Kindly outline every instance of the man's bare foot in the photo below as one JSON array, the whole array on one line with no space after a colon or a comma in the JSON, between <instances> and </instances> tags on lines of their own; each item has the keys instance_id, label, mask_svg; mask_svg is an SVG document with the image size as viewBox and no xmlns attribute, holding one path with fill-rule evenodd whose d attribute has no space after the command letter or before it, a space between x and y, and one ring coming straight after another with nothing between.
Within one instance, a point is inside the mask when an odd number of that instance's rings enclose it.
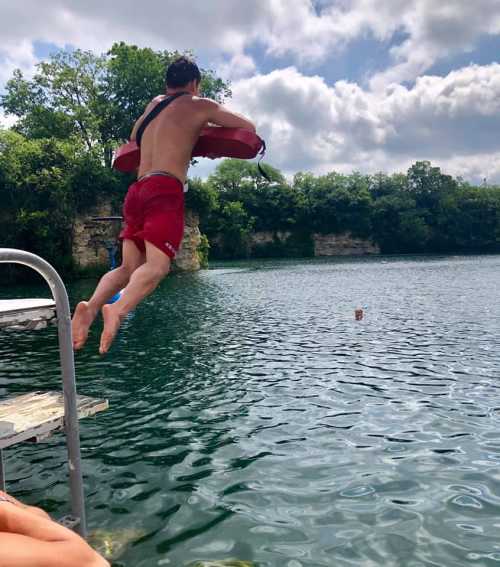
<instances>
[{"instance_id":1,"label":"man's bare foot","mask_svg":"<svg viewBox=\"0 0 500 567\"><path fill-rule=\"evenodd\" d=\"M73 348L77 350L81 349L84 345L88 337L88 331L96 315L91 310L87 301L82 301L77 306L74 313L72 321L72 326Z\"/></svg>"},{"instance_id":2,"label":"man's bare foot","mask_svg":"<svg viewBox=\"0 0 500 567\"><path fill-rule=\"evenodd\" d=\"M106 354L108 351L119 329L121 323L121 319L116 309L111 305L104 305L102 308L102 313L104 325L103 331L101 335L100 346L99 351L101 355Z\"/></svg>"}]
</instances>

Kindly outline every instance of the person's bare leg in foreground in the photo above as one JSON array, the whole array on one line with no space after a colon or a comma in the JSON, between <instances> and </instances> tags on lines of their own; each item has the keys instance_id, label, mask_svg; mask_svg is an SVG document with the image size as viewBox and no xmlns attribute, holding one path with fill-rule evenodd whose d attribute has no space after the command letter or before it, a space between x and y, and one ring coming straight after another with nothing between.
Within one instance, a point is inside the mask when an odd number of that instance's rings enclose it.
<instances>
[{"instance_id":1,"label":"person's bare leg in foreground","mask_svg":"<svg viewBox=\"0 0 500 567\"><path fill-rule=\"evenodd\" d=\"M126 239L123 243L122 255L123 259L122 264L117 268L109 272L103 276L89 301L81 301L77 306L74 313L72 324L73 346L75 350L81 349L84 345L88 336L88 331L99 311L107 301L127 285L132 275L145 261L145 256L132 241Z\"/></svg>"},{"instance_id":2,"label":"person's bare leg in foreground","mask_svg":"<svg viewBox=\"0 0 500 567\"><path fill-rule=\"evenodd\" d=\"M132 273L128 284L123 291L119 300L112 304L103 306L102 311L104 326L101 338L99 350L100 354L105 354L109 349L124 317L131 311L147 296L154 291L160 282L169 272L171 263L170 258L152 244L146 241L146 261ZM123 242L131 242L126 240Z\"/></svg>"},{"instance_id":3,"label":"person's bare leg in foreground","mask_svg":"<svg viewBox=\"0 0 500 567\"><path fill-rule=\"evenodd\" d=\"M43 510L25 505L0 490L0 567L110 567L108 562L94 551L83 539L73 532L51 520L49 516Z\"/></svg>"}]
</instances>

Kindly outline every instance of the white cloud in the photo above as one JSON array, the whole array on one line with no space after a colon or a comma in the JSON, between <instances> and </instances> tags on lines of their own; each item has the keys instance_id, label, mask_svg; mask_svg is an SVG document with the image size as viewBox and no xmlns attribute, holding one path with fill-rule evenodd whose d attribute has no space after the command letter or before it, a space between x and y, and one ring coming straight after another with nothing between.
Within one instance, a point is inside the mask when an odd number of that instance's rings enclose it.
<instances>
[{"instance_id":1,"label":"white cloud","mask_svg":"<svg viewBox=\"0 0 500 567\"><path fill-rule=\"evenodd\" d=\"M36 0L26 0L21 3L2 3L0 7L0 36L3 44L26 39L50 42L62 47L68 44L97 51L107 50L115 41L124 41L161 49L219 50L230 54L241 53L249 38L254 38L258 27L262 25L269 13L267 0L240 0L235 7L234 0L215 0L211 3L199 2L186 3L182 0L151 0L139 6L135 0L121 0L119 6L114 2L103 2L96 0L54 0L49 3L41 3Z\"/></svg>"},{"instance_id":2,"label":"white cloud","mask_svg":"<svg viewBox=\"0 0 500 567\"><path fill-rule=\"evenodd\" d=\"M236 53L230 60L217 64L216 69L218 75L225 79L230 81L239 79L250 76L257 71L257 67L253 58L243 53Z\"/></svg>"},{"instance_id":3,"label":"white cloud","mask_svg":"<svg viewBox=\"0 0 500 567\"><path fill-rule=\"evenodd\" d=\"M234 104L256 118L269 142L272 161L287 171L305 168L323 171L333 167L344 170L404 169L412 160L429 158L456 172L477 177L484 171L498 179L498 133L499 66L467 67L443 77L422 76L437 60L472 50L484 35L500 34L500 0L494 0L337 0L212 0L208 2L186 2L182 0L150 0L138 6L136 0L121 0L120 4L98 0L54 0L44 3L37 0L0 3L0 89L16 66L31 74L36 60L32 43L42 41L61 47L69 45L98 52L106 50L117 40L160 49L191 49L216 63L219 72L234 82ZM369 89L343 80L329 86L320 76L305 76L296 69L303 63L326 63L351 42L362 37L371 37L392 46L390 67L370 78ZM266 74L256 74L260 61L250 58L248 47L255 47L278 58L283 56L295 58L296 66ZM403 81L410 81L411 89L401 85Z\"/></svg>"},{"instance_id":4,"label":"white cloud","mask_svg":"<svg viewBox=\"0 0 500 567\"><path fill-rule=\"evenodd\" d=\"M13 126L16 122L16 117L10 116L5 116L1 109L0 112L0 128L9 128Z\"/></svg>"},{"instance_id":5,"label":"white cloud","mask_svg":"<svg viewBox=\"0 0 500 567\"><path fill-rule=\"evenodd\" d=\"M190 178L194 178L198 177L204 179L205 179L214 171L216 167L221 161L207 158L196 158L196 165L190 166L188 174Z\"/></svg>"},{"instance_id":6,"label":"white cloud","mask_svg":"<svg viewBox=\"0 0 500 567\"><path fill-rule=\"evenodd\" d=\"M408 35L406 40L390 50L396 64L371 79L371 88L379 88L389 84L414 79L428 69L437 61L458 53L469 52L473 50L479 38L485 35L500 35L500 2L496 0L476 0L472 2L465 2L461 0L448 0L441 2L430 0L418 0L413 2L407 2L406 8L399 14L404 30Z\"/></svg>"},{"instance_id":7,"label":"white cloud","mask_svg":"<svg viewBox=\"0 0 500 567\"><path fill-rule=\"evenodd\" d=\"M119 4L97 0L55 0L45 3L34 0L19 2L3 2L0 6L0 55L7 55L14 60L13 51L20 43L38 40L53 43L61 47L69 44L97 51L107 50L114 41L124 41L159 48L192 49L219 57L222 53L236 58L229 66L243 62L248 70L250 63L244 49L257 44L275 56L291 55L299 62L324 60L356 38L370 36L382 41L390 40L397 31L406 35L406 39L392 49L394 65L373 79L373 86L380 87L392 81L412 80L441 58L457 52L470 50L483 34L500 34L500 2L496 0L476 0L472 3L459 0L334 0L315 3L311 0L214 0L207 2L186 2L182 0L149 0L138 7L136 0L121 0Z\"/></svg>"},{"instance_id":8,"label":"white cloud","mask_svg":"<svg viewBox=\"0 0 500 567\"><path fill-rule=\"evenodd\" d=\"M0 49L0 89L12 76L14 70L19 68L28 76L32 74L35 65L37 61L33 51L33 46L31 42L27 40L22 40L18 42L4 42Z\"/></svg>"},{"instance_id":9,"label":"white cloud","mask_svg":"<svg viewBox=\"0 0 500 567\"><path fill-rule=\"evenodd\" d=\"M294 4L294 9L290 11L289 3L279 0L272 2L276 18L265 41L268 51L276 55L291 54L302 60L325 60L337 49L360 37L370 36L381 41L389 41L397 33L406 37L400 43L393 46L390 51L393 63L384 71L371 78L371 88L381 88L393 82L411 81L429 69L437 61L455 54L472 51L482 36L500 34L500 2L496 0L476 0L472 3L461 0L370 0L342 0L322 3L322 9L319 14L314 11L310 2L301 2Z\"/></svg>"},{"instance_id":10,"label":"white cloud","mask_svg":"<svg viewBox=\"0 0 500 567\"><path fill-rule=\"evenodd\" d=\"M320 77L303 75L293 67L239 81L233 85L233 106L256 120L259 130L268 143L270 162L288 172L306 168L318 172L331 170L352 171L403 170L417 159L429 159L453 173L476 179L487 176L500 182L500 169L497 165L500 148L500 65L472 66L451 73L445 77L420 77L412 89L399 85L375 92L364 90L358 85L341 81L331 87Z\"/></svg>"}]
</instances>

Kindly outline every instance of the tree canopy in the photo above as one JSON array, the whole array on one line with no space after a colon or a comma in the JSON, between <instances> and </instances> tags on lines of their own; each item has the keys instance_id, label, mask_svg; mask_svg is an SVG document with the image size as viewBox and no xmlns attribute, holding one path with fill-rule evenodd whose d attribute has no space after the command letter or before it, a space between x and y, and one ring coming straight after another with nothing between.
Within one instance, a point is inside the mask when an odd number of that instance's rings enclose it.
<instances>
[{"instance_id":1,"label":"tree canopy","mask_svg":"<svg viewBox=\"0 0 500 567\"><path fill-rule=\"evenodd\" d=\"M237 160L224 160L205 183L198 181L198 191L202 187L213 196L211 209L202 215L202 227L213 244L212 253L221 258L242 257L259 253L258 247L250 248L251 231L291 232L290 247L272 246L270 250L260 252L282 255L311 251L305 244L306 239L316 233L351 233L354 237L367 238L379 244L382 253L445 253L500 252L500 186L476 187L443 173L428 161L416 162L406 173L365 175L356 172L349 175L333 172L319 176L306 172L298 172L289 183L279 171L271 168L273 184L259 179L255 165ZM237 245L227 212L238 204L234 230L238 229L240 236ZM305 242L302 248L297 247L297 235Z\"/></svg>"},{"instance_id":2,"label":"tree canopy","mask_svg":"<svg viewBox=\"0 0 500 567\"><path fill-rule=\"evenodd\" d=\"M179 54L117 43L106 54L98 55L80 50L60 52L39 64L32 79L26 79L19 70L14 72L0 101L5 113L18 119L10 130L0 129L0 215L4 229L3 244L39 252L67 274L71 267L72 224L78 212L86 211L102 198L120 202L132 177L115 172L110 168L113 149L127 139L134 123L150 100L163 91L166 65ZM237 258L253 255L309 255L313 253L312 238L315 233L348 233L377 242L383 253L500 252L500 188L496 186L475 186L447 175L427 161L416 162L406 173L365 175L358 172L347 175L333 171L319 177L307 172L297 172L291 180L277 169L266 165L271 182L261 177L255 163L238 160L223 160L206 180L191 179L187 205L199 212L202 230L210 240L212 257ZM222 101L231 96L230 86L212 71L204 69L202 73L202 92L207 96ZM260 247L251 245L252 235L258 231L287 235L286 242L279 239Z\"/></svg>"},{"instance_id":3,"label":"tree canopy","mask_svg":"<svg viewBox=\"0 0 500 567\"><path fill-rule=\"evenodd\" d=\"M58 52L39 64L33 77L27 80L18 69L6 85L5 94L0 97L0 104L7 115L13 116L18 120L10 130L0 129L0 199L3 204L0 212L4 225L4 244L40 253L66 274L71 266L71 229L77 212L85 210L103 199L121 200L132 177L111 170L112 150L128 138L134 123L150 100L165 90L165 72L167 64L178 56L178 52L160 51L119 43L102 56L80 50ZM231 95L229 85L210 70L202 69L202 94L221 101ZM197 203L200 207L210 206L210 198L199 192Z\"/></svg>"},{"instance_id":4,"label":"tree canopy","mask_svg":"<svg viewBox=\"0 0 500 567\"><path fill-rule=\"evenodd\" d=\"M0 100L5 112L19 119L13 129L30 139L50 138L71 139L89 149L98 148L106 165L110 167L113 148L128 139L134 123L154 97L165 91L165 71L168 64L178 56L179 52L157 51L123 43L113 45L107 53L99 56L87 51L80 50L59 52L37 65L37 71L31 80L26 80L18 69L6 85L6 92ZM220 101L231 95L230 86L211 71L202 69L201 91L204 95Z\"/></svg>"}]
</instances>

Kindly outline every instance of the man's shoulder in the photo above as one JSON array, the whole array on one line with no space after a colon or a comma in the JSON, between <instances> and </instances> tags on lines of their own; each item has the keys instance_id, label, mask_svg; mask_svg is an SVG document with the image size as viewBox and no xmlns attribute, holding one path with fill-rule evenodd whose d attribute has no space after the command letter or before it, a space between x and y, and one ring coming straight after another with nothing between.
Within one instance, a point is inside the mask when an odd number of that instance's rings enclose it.
<instances>
[{"instance_id":1,"label":"man's shoulder","mask_svg":"<svg viewBox=\"0 0 500 567\"><path fill-rule=\"evenodd\" d=\"M200 112L205 113L211 113L219 107L219 104L215 101L211 99L197 96L192 96L190 102L194 109Z\"/></svg>"},{"instance_id":2,"label":"man's shoulder","mask_svg":"<svg viewBox=\"0 0 500 567\"><path fill-rule=\"evenodd\" d=\"M193 95L191 98L193 102L195 102L199 104L215 105L219 104L214 100L209 98L204 97L196 96Z\"/></svg>"},{"instance_id":3,"label":"man's shoulder","mask_svg":"<svg viewBox=\"0 0 500 567\"><path fill-rule=\"evenodd\" d=\"M151 100L146 107L144 111L143 116L146 115L163 100L165 99L165 95L158 95Z\"/></svg>"}]
</instances>

